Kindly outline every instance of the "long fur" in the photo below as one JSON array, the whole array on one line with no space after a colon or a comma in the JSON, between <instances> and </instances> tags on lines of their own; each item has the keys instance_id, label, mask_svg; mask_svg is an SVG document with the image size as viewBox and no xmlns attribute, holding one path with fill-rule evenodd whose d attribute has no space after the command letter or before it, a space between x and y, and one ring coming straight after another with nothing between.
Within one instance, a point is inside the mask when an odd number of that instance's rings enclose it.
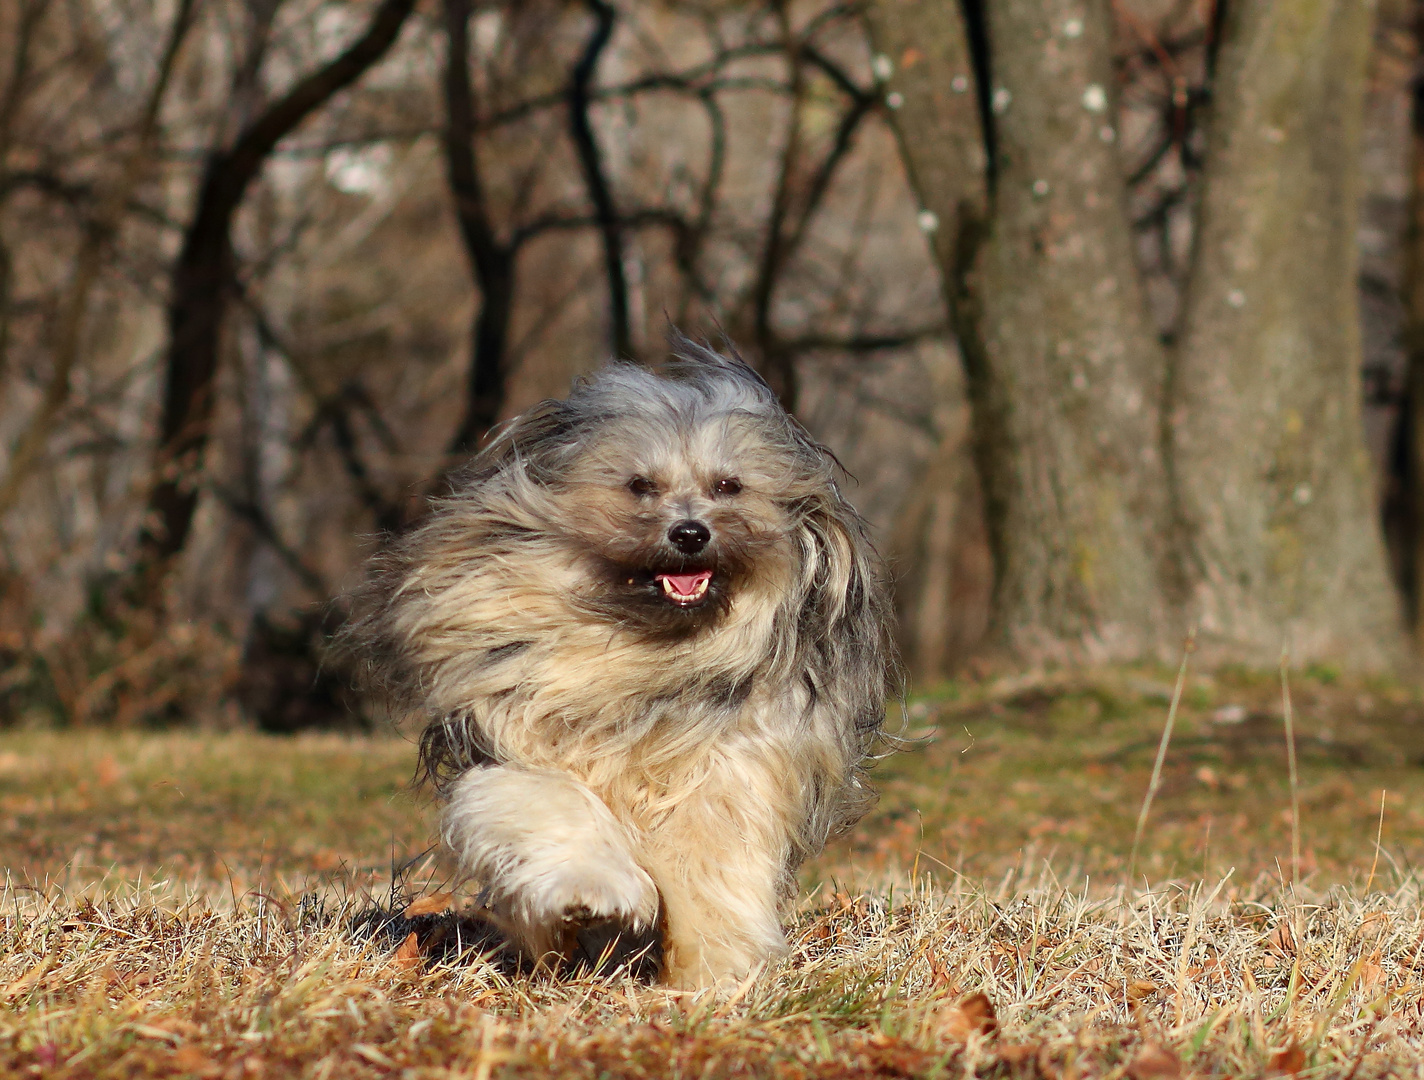
<instances>
[{"instance_id":1,"label":"long fur","mask_svg":"<svg viewBox=\"0 0 1424 1080\"><path fill-rule=\"evenodd\" d=\"M885 575L860 519L839 490L834 459L784 412L764 382L745 364L680 337L662 375L618 363L576 384L568 400L543 402L513 421L475 460L427 520L386 554L349 633L375 680L401 709L424 718L424 773L447 801L444 839L486 888L518 941L530 952L552 947L559 920L613 917L640 928L660 905L667 980L695 987L738 977L784 946L778 913L800 863L860 817L873 799L861 767L882 725L893 662ZM712 573L701 604L672 603L658 575ZM687 520L703 524L712 537L705 550L688 557L669 541L669 529Z\"/></svg>"}]
</instances>

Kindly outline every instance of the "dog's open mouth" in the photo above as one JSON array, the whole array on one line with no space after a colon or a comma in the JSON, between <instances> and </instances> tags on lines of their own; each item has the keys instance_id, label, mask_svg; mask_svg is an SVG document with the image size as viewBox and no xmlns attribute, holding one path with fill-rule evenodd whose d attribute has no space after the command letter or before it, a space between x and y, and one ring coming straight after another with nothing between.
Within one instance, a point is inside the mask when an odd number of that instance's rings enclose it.
<instances>
[{"instance_id":1,"label":"dog's open mouth","mask_svg":"<svg viewBox=\"0 0 1424 1080\"><path fill-rule=\"evenodd\" d=\"M707 595L713 574L709 569L690 573L659 573L654 575L666 597L679 606L690 606L700 603Z\"/></svg>"}]
</instances>

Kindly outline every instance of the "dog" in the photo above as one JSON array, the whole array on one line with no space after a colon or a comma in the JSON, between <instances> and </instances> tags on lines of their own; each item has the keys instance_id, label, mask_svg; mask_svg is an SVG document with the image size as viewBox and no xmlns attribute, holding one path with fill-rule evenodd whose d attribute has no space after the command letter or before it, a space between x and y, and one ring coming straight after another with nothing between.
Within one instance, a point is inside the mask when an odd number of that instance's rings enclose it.
<instances>
[{"instance_id":1,"label":"dog","mask_svg":"<svg viewBox=\"0 0 1424 1080\"><path fill-rule=\"evenodd\" d=\"M742 360L673 334L673 356L659 374L621 361L577 382L567 400L546 400L510 422L472 462L430 514L382 558L353 631L370 673L400 709L423 717L422 772L443 799L442 839L481 888L486 905L523 955L548 962L622 941L647 945L666 983L683 988L728 985L786 948L780 917L802 862L859 819L874 799L864 771L896 679L887 576L863 522L842 493L836 460L792 419L760 376Z\"/></svg>"}]
</instances>

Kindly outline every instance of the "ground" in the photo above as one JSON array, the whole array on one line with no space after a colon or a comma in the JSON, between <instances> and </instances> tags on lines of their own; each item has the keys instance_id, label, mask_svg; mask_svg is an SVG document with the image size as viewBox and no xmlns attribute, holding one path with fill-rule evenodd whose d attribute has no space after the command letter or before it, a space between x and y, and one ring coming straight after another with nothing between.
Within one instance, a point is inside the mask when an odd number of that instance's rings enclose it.
<instances>
[{"instance_id":1,"label":"ground","mask_svg":"<svg viewBox=\"0 0 1424 1080\"><path fill-rule=\"evenodd\" d=\"M904 747L874 767L882 802L860 827L803 872L803 899L790 917L791 954L729 995L685 995L617 979L513 976L442 946L418 918L419 934L353 935L353 918L390 900L393 877L433 912L471 899L442 894L449 869L431 852L435 809L408 785L416 750L398 736L266 738L250 733L0 733L0 1075L60 1077L521 1076L905 1076L1092 1077L1424 1075L1424 919L1415 864L1424 854L1424 710L1416 689L1347 681L1324 669L1292 676L1300 828L1294 828L1280 686L1272 677L1242 672L1190 678L1135 862L1132 845L1174 685L1172 671L1049 672L947 686L912 701L902 731Z\"/></svg>"}]
</instances>

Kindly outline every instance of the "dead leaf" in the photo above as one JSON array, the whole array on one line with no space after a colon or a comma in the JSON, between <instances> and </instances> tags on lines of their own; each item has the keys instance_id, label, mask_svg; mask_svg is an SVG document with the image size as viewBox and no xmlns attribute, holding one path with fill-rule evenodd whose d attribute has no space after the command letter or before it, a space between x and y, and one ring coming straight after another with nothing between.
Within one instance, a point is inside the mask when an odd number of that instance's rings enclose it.
<instances>
[{"instance_id":1,"label":"dead leaf","mask_svg":"<svg viewBox=\"0 0 1424 1080\"><path fill-rule=\"evenodd\" d=\"M395 956L396 963L402 967L411 968L418 966L421 959L421 952L417 933L412 931L404 940L397 950Z\"/></svg>"},{"instance_id":2,"label":"dead leaf","mask_svg":"<svg viewBox=\"0 0 1424 1080\"><path fill-rule=\"evenodd\" d=\"M998 1052L999 1058L1004 1062L1012 1066L1028 1061L1037 1059L1042 1051L1044 1044L1040 1043L1019 1043L1000 1046Z\"/></svg>"},{"instance_id":3,"label":"dead leaf","mask_svg":"<svg viewBox=\"0 0 1424 1080\"><path fill-rule=\"evenodd\" d=\"M1160 988L1157 984L1148 980L1136 980L1131 982L1127 988L1127 996L1134 1001L1139 1001L1159 992Z\"/></svg>"},{"instance_id":4,"label":"dead leaf","mask_svg":"<svg viewBox=\"0 0 1424 1080\"><path fill-rule=\"evenodd\" d=\"M218 1075L222 1068L203 1051L196 1046L186 1045L175 1050L170 1058L168 1063L173 1070L187 1076L210 1077Z\"/></svg>"},{"instance_id":5,"label":"dead leaf","mask_svg":"<svg viewBox=\"0 0 1424 1080\"><path fill-rule=\"evenodd\" d=\"M1266 940L1267 948L1284 956L1294 956L1296 951L1296 944L1293 932L1287 922L1282 921L1271 931Z\"/></svg>"},{"instance_id":6,"label":"dead leaf","mask_svg":"<svg viewBox=\"0 0 1424 1080\"><path fill-rule=\"evenodd\" d=\"M1362 940L1377 938L1391 929L1392 921L1389 915L1384 912L1373 912L1363 920L1358 934Z\"/></svg>"},{"instance_id":7,"label":"dead leaf","mask_svg":"<svg viewBox=\"0 0 1424 1080\"><path fill-rule=\"evenodd\" d=\"M957 982L952 972L933 951L928 951L927 960L932 972L932 984L935 991L946 991L946 995L954 993L957 989Z\"/></svg>"},{"instance_id":8,"label":"dead leaf","mask_svg":"<svg viewBox=\"0 0 1424 1080\"><path fill-rule=\"evenodd\" d=\"M1305 1068L1307 1059L1304 1050L1296 1041L1292 1040L1286 1047L1273 1055L1271 1059L1270 1067L1273 1072L1286 1075L1295 1076Z\"/></svg>"},{"instance_id":9,"label":"dead leaf","mask_svg":"<svg viewBox=\"0 0 1424 1080\"><path fill-rule=\"evenodd\" d=\"M8 1000L18 996L32 989L39 981L46 971L49 965L49 961L47 957L36 964L22 976L8 984L0 994L0 1000Z\"/></svg>"},{"instance_id":10,"label":"dead leaf","mask_svg":"<svg viewBox=\"0 0 1424 1080\"><path fill-rule=\"evenodd\" d=\"M1208 957L1201 965L1195 965L1187 969L1186 974L1195 981L1205 982L1211 984L1219 984L1227 981L1231 973L1218 957Z\"/></svg>"},{"instance_id":11,"label":"dead leaf","mask_svg":"<svg viewBox=\"0 0 1424 1080\"><path fill-rule=\"evenodd\" d=\"M1159 1043L1150 1041L1143 1044L1127 1067L1127 1075L1133 1080L1178 1080L1183 1074L1181 1062L1177 1055Z\"/></svg>"},{"instance_id":12,"label":"dead leaf","mask_svg":"<svg viewBox=\"0 0 1424 1080\"><path fill-rule=\"evenodd\" d=\"M452 908L453 892L439 892L415 900L405 908L403 914L405 918L413 918L417 916L440 914Z\"/></svg>"},{"instance_id":13,"label":"dead leaf","mask_svg":"<svg viewBox=\"0 0 1424 1080\"><path fill-rule=\"evenodd\" d=\"M1385 981L1385 973L1380 963L1382 956L1382 950L1377 948L1372 955L1360 961L1359 974L1359 986L1364 989L1372 989Z\"/></svg>"},{"instance_id":14,"label":"dead leaf","mask_svg":"<svg viewBox=\"0 0 1424 1080\"><path fill-rule=\"evenodd\" d=\"M977 992L967 996L951 1007L940 1012L937 1028L944 1037L959 1042L967 1042L972 1035L990 1035L998 1029L998 1022L993 1006L986 994Z\"/></svg>"}]
</instances>

